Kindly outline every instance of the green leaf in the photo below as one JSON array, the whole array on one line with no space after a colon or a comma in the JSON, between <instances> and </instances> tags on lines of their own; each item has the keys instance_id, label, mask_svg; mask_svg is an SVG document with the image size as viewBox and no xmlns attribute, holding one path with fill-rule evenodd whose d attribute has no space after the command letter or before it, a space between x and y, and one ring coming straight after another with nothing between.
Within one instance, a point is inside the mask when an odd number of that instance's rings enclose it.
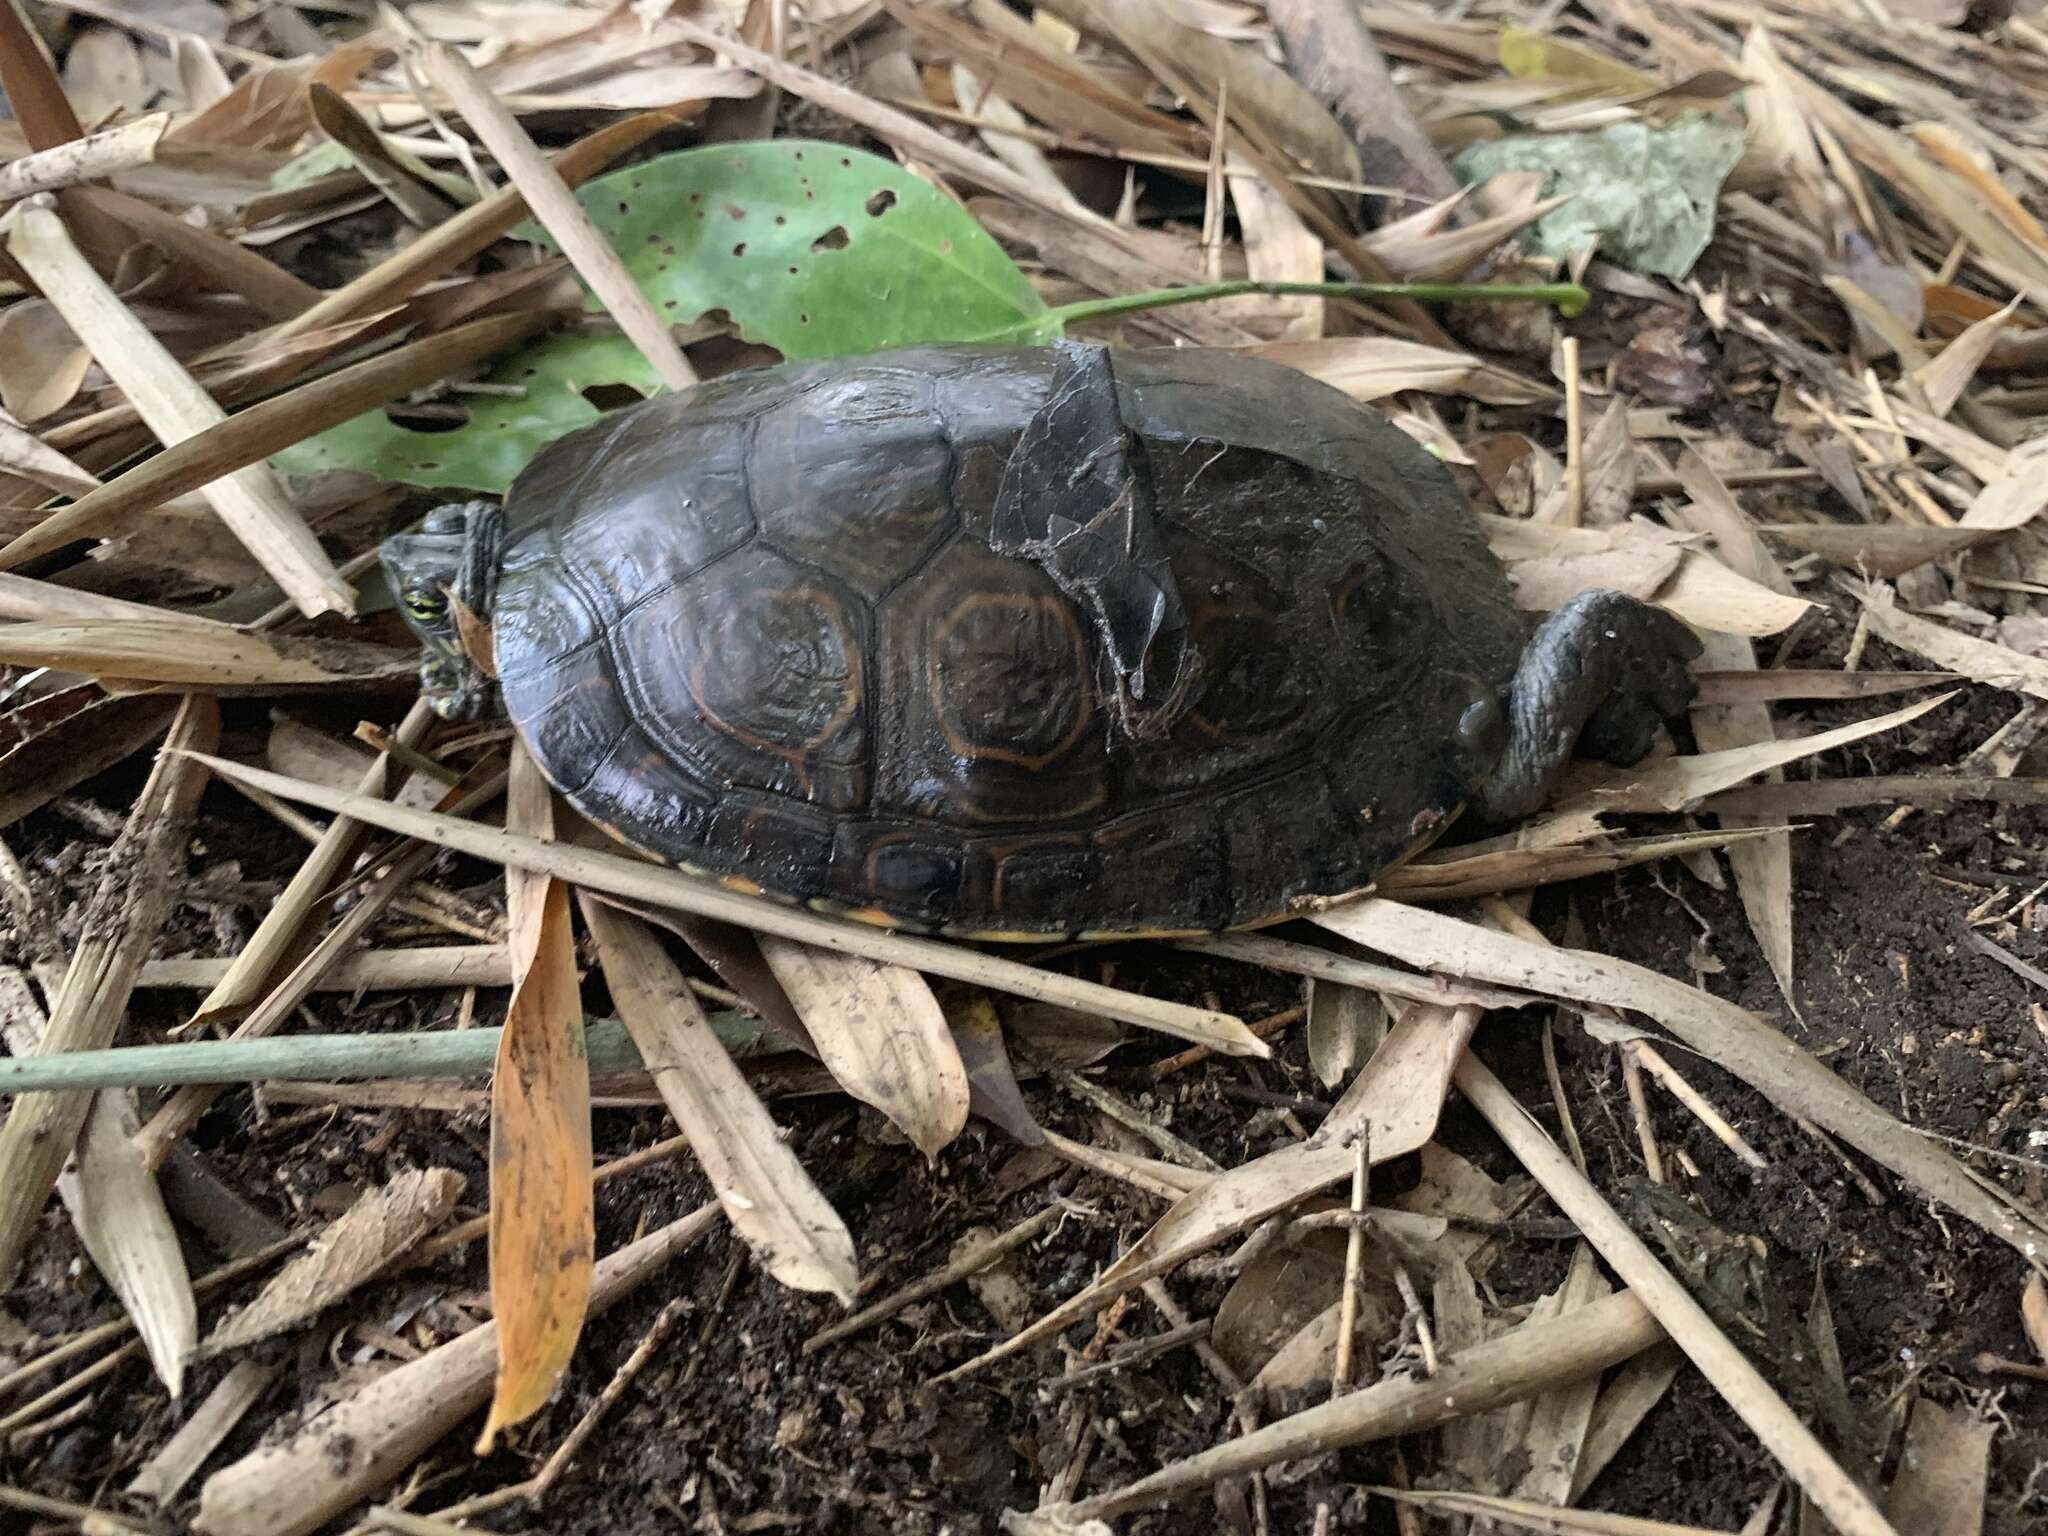
<instances>
[{"instance_id":1,"label":"green leaf","mask_svg":"<svg viewBox=\"0 0 2048 1536\"><path fill-rule=\"evenodd\" d=\"M801 139L697 147L612 172L579 188L581 202L664 320L677 325L722 309L745 339L772 347L791 360L861 353L926 342L990 340L1024 343L1054 339L1063 328L1010 258L959 204L887 159L843 146ZM415 485L502 493L539 448L600 415L582 392L609 383L651 395L660 387L644 358L625 338L568 335L540 338L499 363L488 382L523 385L525 398L472 397L470 423L432 434L401 427L380 412L369 413L274 456L287 474L347 467ZM553 251L546 232L529 223L513 233Z\"/></svg>"},{"instance_id":2,"label":"green leaf","mask_svg":"<svg viewBox=\"0 0 2048 1536\"><path fill-rule=\"evenodd\" d=\"M539 449L571 431L597 420L602 413L582 391L609 385L649 396L660 391L660 379L635 346L624 336L565 334L517 349L493 367L485 382L522 387L524 396L480 395L468 397L470 421L450 431L423 431L401 426L381 411L371 411L273 455L272 464L289 475L343 469L365 471L412 485L502 494Z\"/></svg>"},{"instance_id":3,"label":"green leaf","mask_svg":"<svg viewBox=\"0 0 2048 1536\"><path fill-rule=\"evenodd\" d=\"M697 148L610 173L583 186L578 197L664 319L677 324L721 308L747 340L774 347L790 360L847 355L927 342L1018 338L1046 320L1046 306L1002 248L958 203L888 159L843 146L806 140L774 140ZM530 225L517 233L555 250L545 233Z\"/></svg>"}]
</instances>

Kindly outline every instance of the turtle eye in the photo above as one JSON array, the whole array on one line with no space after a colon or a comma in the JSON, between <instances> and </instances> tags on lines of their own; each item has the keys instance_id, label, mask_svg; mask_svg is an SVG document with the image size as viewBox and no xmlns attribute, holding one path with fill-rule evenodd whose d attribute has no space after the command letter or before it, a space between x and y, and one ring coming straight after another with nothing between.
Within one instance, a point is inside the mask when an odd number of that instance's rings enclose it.
<instances>
[{"instance_id":1,"label":"turtle eye","mask_svg":"<svg viewBox=\"0 0 2048 1536\"><path fill-rule=\"evenodd\" d=\"M447 600L444 593L437 588L425 586L417 586L407 590L403 597L404 608L411 617L423 623L431 623L440 619L446 612Z\"/></svg>"}]
</instances>

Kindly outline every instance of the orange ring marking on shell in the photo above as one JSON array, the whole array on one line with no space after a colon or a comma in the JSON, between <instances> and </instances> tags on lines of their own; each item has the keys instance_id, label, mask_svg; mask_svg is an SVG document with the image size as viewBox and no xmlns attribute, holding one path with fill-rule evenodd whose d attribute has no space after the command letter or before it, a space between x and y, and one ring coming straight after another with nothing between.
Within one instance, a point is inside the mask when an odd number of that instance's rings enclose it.
<instances>
[{"instance_id":1,"label":"orange ring marking on shell","mask_svg":"<svg viewBox=\"0 0 2048 1536\"><path fill-rule=\"evenodd\" d=\"M811 599L815 608L825 611L842 641L842 653L848 661L849 681L842 704L820 730L796 749L776 744L723 718L706 700L703 684L707 660L700 658L685 681L704 718L730 738L788 762L796 774L804 797L811 797L813 785L804 755L839 732L860 706L864 684L861 653L836 597L826 589L806 585L765 593L766 600L785 603L804 598Z\"/></svg>"},{"instance_id":2,"label":"orange ring marking on shell","mask_svg":"<svg viewBox=\"0 0 2048 1536\"><path fill-rule=\"evenodd\" d=\"M1083 680L1087 675L1087 646L1070 610L1060 599L1002 594L984 594L957 605L940 622L933 634L927 657L927 691L935 702L944 697L939 690L940 650L948 636L969 611L987 604L1023 610L1044 609L1054 614L1070 636ZM954 734L943 710L935 710L938 727L948 746L961 756L1008 762L1032 772L1039 771L1072 749L1092 722L1093 704L1090 692L1084 688L1080 696L1081 710L1075 723L1061 741L1043 755L1027 755L1004 748L976 745L962 741Z\"/></svg>"}]
</instances>

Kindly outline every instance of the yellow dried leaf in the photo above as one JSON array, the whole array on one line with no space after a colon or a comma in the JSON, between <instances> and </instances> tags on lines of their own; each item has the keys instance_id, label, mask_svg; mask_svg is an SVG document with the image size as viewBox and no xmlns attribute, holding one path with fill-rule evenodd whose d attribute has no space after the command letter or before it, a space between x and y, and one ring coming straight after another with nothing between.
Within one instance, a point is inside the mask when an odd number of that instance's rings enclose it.
<instances>
[{"instance_id":1,"label":"yellow dried leaf","mask_svg":"<svg viewBox=\"0 0 2048 1536\"><path fill-rule=\"evenodd\" d=\"M1499 64L1511 75L1521 78L1572 81L1609 91L1633 95L1657 90L1658 80L1596 52L1524 27L1511 25L1502 28L1498 48Z\"/></svg>"},{"instance_id":2,"label":"yellow dried leaf","mask_svg":"<svg viewBox=\"0 0 2048 1536\"><path fill-rule=\"evenodd\" d=\"M520 1422L542 1407L567 1366L585 1318L594 1254L588 1065L583 1046L578 981L566 886L550 877L529 947L514 965L518 979L503 1032L493 1082L489 1250L493 1308L500 1338L495 1393L478 1445L479 1455L492 1449L499 1428Z\"/></svg>"}]
</instances>

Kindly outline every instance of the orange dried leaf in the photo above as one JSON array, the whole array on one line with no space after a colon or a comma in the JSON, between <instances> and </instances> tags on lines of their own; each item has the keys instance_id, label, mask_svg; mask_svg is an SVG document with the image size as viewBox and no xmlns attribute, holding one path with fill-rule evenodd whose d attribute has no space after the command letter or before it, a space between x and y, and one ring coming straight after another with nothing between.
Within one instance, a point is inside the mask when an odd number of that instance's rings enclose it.
<instances>
[{"instance_id":1,"label":"orange dried leaf","mask_svg":"<svg viewBox=\"0 0 2048 1536\"><path fill-rule=\"evenodd\" d=\"M490 1235L491 1288L500 1346L494 1398L478 1446L479 1455L493 1448L499 1428L523 1421L543 1405L567 1366L585 1318L594 1253L588 1065L583 1046L577 974L566 887L550 878L529 949L523 956L500 1045L493 1084Z\"/></svg>"},{"instance_id":2,"label":"orange dried leaf","mask_svg":"<svg viewBox=\"0 0 2048 1536\"><path fill-rule=\"evenodd\" d=\"M2037 1273L2030 1276L2021 1298L2021 1314L2024 1329L2037 1354L2044 1360L2048 1360L2048 1287Z\"/></svg>"}]
</instances>

